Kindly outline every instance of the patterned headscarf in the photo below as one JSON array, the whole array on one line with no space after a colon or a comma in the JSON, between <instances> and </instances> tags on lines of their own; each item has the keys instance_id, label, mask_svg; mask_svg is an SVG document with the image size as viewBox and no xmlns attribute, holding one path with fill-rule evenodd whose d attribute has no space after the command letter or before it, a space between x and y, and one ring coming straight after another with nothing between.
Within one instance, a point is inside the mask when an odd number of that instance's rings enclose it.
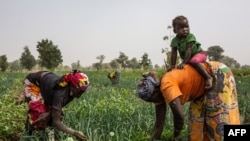
<instances>
[{"instance_id":1,"label":"patterned headscarf","mask_svg":"<svg viewBox=\"0 0 250 141\"><path fill-rule=\"evenodd\" d=\"M62 77L61 82L58 84L62 87L64 87L68 85L69 84L74 87L80 89L82 91L86 91L89 85L89 83L90 83L87 75L77 70L75 70L71 72L66 74Z\"/></svg>"},{"instance_id":2,"label":"patterned headscarf","mask_svg":"<svg viewBox=\"0 0 250 141\"><path fill-rule=\"evenodd\" d=\"M149 74L143 74L143 79L141 79L137 85L137 89L139 98L140 98L146 101L149 100L154 93L155 89L160 86L160 82L156 81L154 77L153 79L152 73L147 73Z\"/></svg>"}]
</instances>

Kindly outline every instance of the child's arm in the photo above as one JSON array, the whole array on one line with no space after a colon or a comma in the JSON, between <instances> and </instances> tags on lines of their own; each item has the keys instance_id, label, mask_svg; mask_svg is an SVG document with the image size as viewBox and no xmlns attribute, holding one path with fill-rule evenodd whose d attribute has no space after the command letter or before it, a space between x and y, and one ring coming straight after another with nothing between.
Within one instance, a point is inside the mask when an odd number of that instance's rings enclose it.
<instances>
[{"instance_id":1,"label":"child's arm","mask_svg":"<svg viewBox=\"0 0 250 141\"><path fill-rule=\"evenodd\" d=\"M192 50L194 44L195 43L191 42L187 44L187 49L185 55L185 57L183 61L185 64L188 63L191 58Z\"/></svg>"},{"instance_id":2,"label":"child's arm","mask_svg":"<svg viewBox=\"0 0 250 141\"><path fill-rule=\"evenodd\" d=\"M171 62L170 66L171 65L169 70L167 71L170 71L175 68L177 56L177 48L176 47L172 47L171 52L171 60L170 64Z\"/></svg>"},{"instance_id":3,"label":"child's arm","mask_svg":"<svg viewBox=\"0 0 250 141\"><path fill-rule=\"evenodd\" d=\"M191 58L192 50L193 46L193 42L191 42L187 44L187 49L185 55L185 57L183 61L180 65L177 66L178 69L183 69L186 64L188 63Z\"/></svg>"}]
</instances>

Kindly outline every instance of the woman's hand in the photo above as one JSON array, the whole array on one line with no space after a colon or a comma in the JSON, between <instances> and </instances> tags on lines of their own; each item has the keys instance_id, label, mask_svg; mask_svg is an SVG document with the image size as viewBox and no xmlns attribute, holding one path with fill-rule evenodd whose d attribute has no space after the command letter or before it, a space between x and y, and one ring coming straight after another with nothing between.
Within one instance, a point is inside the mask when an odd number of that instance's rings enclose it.
<instances>
[{"instance_id":1,"label":"woman's hand","mask_svg":"<svg viewBox=\"0 0 250 141\"><path fill-rule=\"evenodd\" d=\"M80 131L76 131L75 130L74 135L77 139L79 141L87 141L87 137Z\"/></svg>"},{"instance_id":2,"label":"woman's hand","mask_svg":"<svg viewBox=\"0 0 250 141\"><path fill-rule=\"evenodd\" d=\"M183 62L177 66L177 69L183 69L186 64Z\"/></svg>"}]
</instances>

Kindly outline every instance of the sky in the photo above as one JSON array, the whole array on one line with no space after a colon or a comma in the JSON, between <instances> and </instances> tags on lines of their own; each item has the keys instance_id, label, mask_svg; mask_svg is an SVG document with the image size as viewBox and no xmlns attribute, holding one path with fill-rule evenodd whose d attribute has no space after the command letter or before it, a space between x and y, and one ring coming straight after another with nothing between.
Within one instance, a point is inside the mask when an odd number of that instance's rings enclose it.
<instances>
[{"instance_id":1,"label":"sky","mask_svg":"<svg viewBox=\"0 0 250 141\"><path fill-rule=\"evenodd\" d=\"M190 32L196 36L197 41L201 43L203 49L205 50L209 47L217 45L224 49L223 55L233 58L242 65L249 65L250 56L248 47L250 47L250 40L249 36L250 32L250 14L249 10L250 4L250 0L242 0L238 1L234 0L161 0L0 0L0 55L6 55L8 63L20 58L25 46L28 46L33 56L38 60L38 53L36 49L37 42L39 42L43 39L51 40L60 50L63 58L63 65L71 65L79 60L81 65L86 67L98 62L97 56L105 55L104 63L108 63L112 60L119 57L121 51L130 59L135 58L139 61L145 52L154 64L163 65L165 56L161 51L164 47L170 49L168 41L164 41L163 37L171 33L167 28L172 23L172 19L182 14L188 18L190 26Z\"/></svg>"}]
</instances>

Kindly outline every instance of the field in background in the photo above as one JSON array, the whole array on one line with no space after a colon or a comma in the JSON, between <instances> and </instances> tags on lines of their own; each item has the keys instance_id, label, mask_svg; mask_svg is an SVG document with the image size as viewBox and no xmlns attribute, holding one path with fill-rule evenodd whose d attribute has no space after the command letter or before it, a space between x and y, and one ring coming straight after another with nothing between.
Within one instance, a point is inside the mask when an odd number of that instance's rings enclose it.
<instances>
[{"instance_id":1,"label":"field in background","mask_svg":"<svg viewBox=\"0 0 250 141\"><path fill-rule=\"evenodd\" d=\"M84 71L88 76L90 80L90 86L87 92L80 98L75 100L64 108L64 115L63 122L70 127L82 131L89 139L89 141L145 141L149 140L152 133L155 119L154 114L154 105L143 101L137 97L136 84L141 78L141 71L131 71L121 72L121 79L119 85L112 85L107 76L108 72L102 71L98 72L92 71ZM25 112L26 104L18 105L15 104L15 99L22 90L22 81L26 74L27 73L0 73L0 140L15 140L13 136L19 137L23 135L24 120L26 119ZM250 123L250 103L249 99L250 95L249 93L250 88L248 84L250 77L236 77L236 81L237 85L242 123ZM172 135L173 128L172 115L168 107L166 123L163 134L163 141L169 140ZM74 140L74 138L66 134L59 133L61 140ZM43 133L42 133L33 138L40 140L47 140L48 137ZM187 135L187 126L186 123L182 134L184 140ZM188 105L184 106L186 113L188 108ZM63 72L58 72L59 76L63 74Z\"/></svg>"}]
</instances>

